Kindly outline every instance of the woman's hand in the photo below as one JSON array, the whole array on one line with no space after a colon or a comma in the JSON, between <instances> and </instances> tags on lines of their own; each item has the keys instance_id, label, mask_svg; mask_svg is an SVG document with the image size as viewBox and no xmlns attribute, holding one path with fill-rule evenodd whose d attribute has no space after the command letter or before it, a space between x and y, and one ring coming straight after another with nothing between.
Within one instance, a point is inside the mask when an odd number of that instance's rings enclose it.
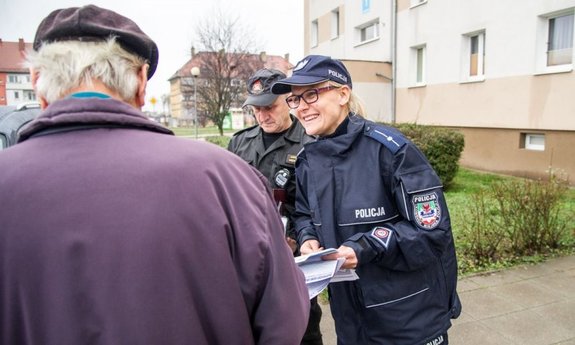
<instances>
[{"instance_id":1,"label":"woman's hand","mask_svg":"<svg viewBox=\"0 0 575 345\"><path fill-rule=\"evenodd\" d=\"M300 250L301 255L311 254L311 253L323 250L323 247L320 247L320 245L319 241L315 240L307 240L301 245Z\"/></svg>"},{"instance_id":2,"label":"woman's hand","mask_svg":"<svg viewBox=\"0 0 575 345\"><path fill-rule=\"evenodd\" d=\"M344 269L356 269L358 262L355 252L352 248L345 246L340 246L337 253L335 253L323 256L322 257L323 260L335 260L341 257L345 258L345 261L341 268Z\"/></svg>"}]
</instances>

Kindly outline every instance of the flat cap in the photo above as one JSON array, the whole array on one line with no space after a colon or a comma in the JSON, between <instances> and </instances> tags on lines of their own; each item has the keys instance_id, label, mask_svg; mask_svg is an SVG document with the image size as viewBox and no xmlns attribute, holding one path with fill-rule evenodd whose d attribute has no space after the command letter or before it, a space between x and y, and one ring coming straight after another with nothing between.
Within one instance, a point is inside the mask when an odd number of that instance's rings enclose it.
<instances>
[{"instance_id":1,"label":"flat cap","mask_svg":"<svg viewBox=\"0 0 575 345\"><path fill-rule=\"evenodd\" d=\"M279 95L271 94L271 87L273 83L281 79L286 78L286 75L281 71L273 69L261 69L256 71L252 77L250 77L247 84L248 88L248 97L242 107L247 105L258 106L269 106L276 101Z\"/></svg>"},{"instance_id":2,"label":"flat cap","mask_svg":"<svg viewBox=\"0 0 575 345\"><path fill-rule=\"evenodd\" d=\"M110 10L91 5L76 7L54 10L42 21L37 29L33 45L33 49L37 51L43 43L72 40L86 41L103 40L113 36L123 48L130 52L140 56L147 60L149 64L148 79L152 77L157 67L159 55L156 43L140 29L138 25L130 19Z\"/></svg>"}]
</instances>

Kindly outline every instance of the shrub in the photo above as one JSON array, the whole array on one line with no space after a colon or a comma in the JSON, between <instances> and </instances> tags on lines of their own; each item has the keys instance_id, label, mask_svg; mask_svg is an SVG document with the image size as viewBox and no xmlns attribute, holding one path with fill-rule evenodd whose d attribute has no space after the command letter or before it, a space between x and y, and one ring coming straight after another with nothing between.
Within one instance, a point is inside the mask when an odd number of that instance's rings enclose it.
<instances>
[{"instance_id":1,"label":"shrub","mask_svg":"<svg viewBox=\"0 0 575 345\"><path fill-rule=\"evenodd\" d=\"M487 266L497 261L500 247L503 237L500 235L501 229L498 223L498 217L493 216L497 214L496 205L490 198L485 195L486 191L483 190L479 192L471 195L471 207L465 210L466 216L466 221L463 225L463 231L460 232L456 242L459 244L458 251L471 261L474 266L482 267Z\"/></svg>"},{"instance_id":2,"label":"shrub","mask_svg":"<svg viewBox=\"0 0 575 345\"><path fill-rule=\"evenodd\" d=\"M223 148L227 149L229 142L231 139L230 137L226 136L207 136L209 137L205 137L205 139L206 141L217 145Z\"/></svg>"},{"instance_id":3,"label":"shrub","mask_svg":"<svg viewBox=\"0 0 575 345\"><path fill-rule=\"evenodd\" d=\"M399 130L417 146L427 158L439 176L445 188L448 188L457 173L459 166L459 160L464 147L464 136L459 132L449 129L436 127L419 125L411 123L404 123L402 124L393 124L391 125Z\"/></svg>"},{"instance_id":4,"label":"shrub","mask_svg":"<svg viewBox=\"0 0 575 345\"><path fill-rule=\"evenodd\" d=\"M508 179L500 181L472 196L472 203L463 212L465 221L461 225L461 232L458 239L458 250L462 256L470 260L473 266L485 267L493 263L511 261L518 257L538 255L545 255L559 249L565 244L564 240L570 236L569 230L574 218L573 212L564 203L568 190L567 182L550 174L549 180Z\"/></svg>"},{"instance_id":5,"label":"shrub","mask_svg":"<svg viewBox=\"0 0 575 345\"><path fill-rule=\"evenodd\" d=\"M560 202L567 190L567 184L563 181L553 178L549 181L517 180L509 181L505 183L496 184L493 189L493 195L498 204L502 226L505 231L513 253L521 255L529 255L540 252L547 248L557 249L562 238L566 232L568 223L560 217Z\"/></svg>"}]
</instances>

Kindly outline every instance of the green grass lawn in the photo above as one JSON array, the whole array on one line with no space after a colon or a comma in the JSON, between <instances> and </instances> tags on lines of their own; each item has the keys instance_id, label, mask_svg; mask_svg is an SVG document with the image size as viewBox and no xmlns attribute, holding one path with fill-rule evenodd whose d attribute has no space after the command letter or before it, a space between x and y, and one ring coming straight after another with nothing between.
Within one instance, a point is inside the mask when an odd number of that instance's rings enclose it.
<instances>
[{"instance_id":1,"label":"green grass lawn","mask_svg":"<svg viewBox=\"0 0 575 345\"><path fill-rule=\"evenodd\" d=\"M195 127L172 127L169 129L174 132L176 136L195 136ZM217 127L213 126L214 127L198 127L198 135L212 135L216 136L220 134ZM235 130L224 130L224 134L233 134L238 130L234 129Z\"/></svg>"}]
</instances>

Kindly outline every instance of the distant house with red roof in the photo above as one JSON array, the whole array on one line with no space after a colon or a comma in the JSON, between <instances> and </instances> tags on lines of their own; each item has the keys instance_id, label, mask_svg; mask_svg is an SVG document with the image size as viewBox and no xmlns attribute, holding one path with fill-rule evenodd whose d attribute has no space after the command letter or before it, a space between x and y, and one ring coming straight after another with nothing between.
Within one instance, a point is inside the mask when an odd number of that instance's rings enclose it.
<instances>
[{"instance_id":1,"label":"distant house with red roof","mask_svg":"<svg viewBox=\"0 0 575 345\"><path fill-rule=\"evenodd\" d=\"M209 64L213 62L213 57L219 52L208 52L202 51L196 53L194 48L191 49L191 58L181 67L176 72L169 80L170 84L170 96L169 100L170 114L170 118L166 120L168 125L176 126L180 125L185 126L193 123L194 107L194 89L192 86L197 81L198 88L208 82L206 74ZM280 70L287 74L294 67L288 60L288 56L267 55L264 51L258 54L244 54L240 56L236 53L227 53L229 56L228 61L235 61L242 66L231 66L230 77L232 78L231 82L233 86L240 86L244 91L240 97L234 101L231 108L232 116L236 114L248 115L240 108L247 97L247 90L245 86L248 78L256 71L262 68L268 68ZM197 80L194 79L191 71L194 66L200 68L200 73ZM202 102L199 98L197 102ZM201 119L201 113L199 109L200 117Z\"/></svg>"},{"instance_id":2,"label":"distant house with red roof","mask_svg":"<svg viewBox=\"0 0 575 345\"><path fill-rule=\"evenodd\" d=\"M25 60L25 51L32 48L32 43L25 43L22 38L17 42L11 42L3 41L0 37L0 105L17 105L22 103L36 101L36 97L32 87L31 78L28 69L22 66Z\"/></svg>"}]
</instances>

